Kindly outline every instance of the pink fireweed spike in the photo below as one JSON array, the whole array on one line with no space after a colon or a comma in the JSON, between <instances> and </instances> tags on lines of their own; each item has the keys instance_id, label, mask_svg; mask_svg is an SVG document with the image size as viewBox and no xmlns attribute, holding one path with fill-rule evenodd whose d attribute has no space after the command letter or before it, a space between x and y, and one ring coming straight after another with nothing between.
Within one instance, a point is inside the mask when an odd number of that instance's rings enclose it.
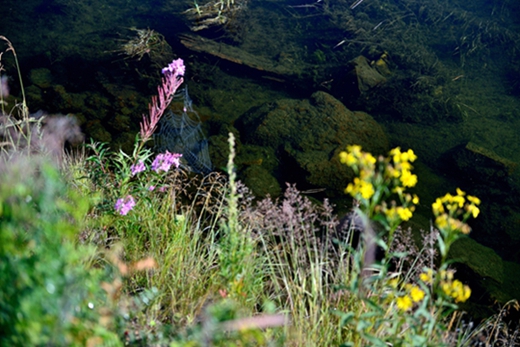
<instances>
[{"instance_id":1,"label":"pink fireweed spike","mask_svg":"<svg viewBox=\"0 0 520 347\"><path fill-rule=\"evenodd\" d=\"M173 61L166 67L162 69L163 76L162 80L162 84L158 86L158 95L152 97L152 101L149 105L149 116L143 115L143 119L140 125L141 130L140 131L141 138L143 143L147 141L153 134L160 119L171 102L177 90L182 84L184 80L183 78L185 71L185 67L182 59L178 59Z\"/></svg>"}]
</instances>

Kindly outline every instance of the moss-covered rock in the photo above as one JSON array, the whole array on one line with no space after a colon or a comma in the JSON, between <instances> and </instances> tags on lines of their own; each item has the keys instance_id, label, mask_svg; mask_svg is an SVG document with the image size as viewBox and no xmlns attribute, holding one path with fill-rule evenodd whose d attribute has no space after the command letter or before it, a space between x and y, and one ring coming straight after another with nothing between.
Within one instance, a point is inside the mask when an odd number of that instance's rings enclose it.
<instances>
[{"instance_id":1,"label":"moss-covered rock","mask_svg":"<svg viewBox=\"0 0 520 347\"><path fill-rule=\"evenodd\" d=\"M316 92L307 100L285 99L263 105L243 115L235 124L241 134L241 140L245 144L268 148L275 152L278 160L277 166L273 169L281 185L287 182L298 183L301 188L314 187L327 188L328 195L332 196L342 192L346 183L352 176L352 171L338 161L338 153L351 144L358 144L375 155L385 153L388 149L388 140L382 127L369 115L363 112L351 112L338 100L325 92Z\"/></svg>"},{"instance_id":2,"label":"moss-covered rock","mask_svg":"<svg viewBox=\"0 0 520 347\"><path fill-rule=\"evenodd\" d=\"M469 268L482 277L492 279L498 283L504 283L503 263L502 259L491 249L480 244L468 237L465 237L460 239L452 245L449 256L457 262L467 265Z\"/></svg>"},{"instance_id":3,"label":"moss-covered rock","mask_svg":"<svg viewBox=\"0 0 520 347\"><path fill-rule=\"evenodd\" d=\"M480 244L468 237L465 237L454 243L450 251L450 257L457 263L463 264L467 270L474 273L465 273L460 275L471 280L472 291L477 292L485 293L492 301L496 301L500 303L505 303L513 299L520 299L520 264L503 260L491 249ZM475 288L476 285L481 288Z\"/></svg>"},{"instance_id":4,"label":"moss-covered rock","mask_svg":"<svg viewBox=\"0 0 520 347\"><path fill-rule=\"evenodd\" d=\"M43 89L49 88L51 87L53 83L53 79L52 74L50 70L45 68L38 68L30 71L29 78L32 83L37 86Z\"/></svg>"},{"instance_id":5,"label":"moss-covered rock","mask_svg":"<svg viewBox=\"0 0 520 347\"><path fill-rule=\"evenodd\" d=\"M276 197L280 196L282 192L281 188L276 179L266 169L259 165L249 165L242 173L243 180L247 187L251 189L254 195L260 198L263 198L267 196Z\"/></svg>"},{"instance_id":6,"label":"moss-covered rock","mask_svg":"<svg viewBox=\"0 0 520 347\"><path fill-rule=\"evenodd\" d=\"M85 125L85 129L88 134L96 141L102 142L104 143L108 143L112 142L112 137L110 133L104 127L99 120L95 120L91 121L88 121Z\"/></svg>"}]
</instances>

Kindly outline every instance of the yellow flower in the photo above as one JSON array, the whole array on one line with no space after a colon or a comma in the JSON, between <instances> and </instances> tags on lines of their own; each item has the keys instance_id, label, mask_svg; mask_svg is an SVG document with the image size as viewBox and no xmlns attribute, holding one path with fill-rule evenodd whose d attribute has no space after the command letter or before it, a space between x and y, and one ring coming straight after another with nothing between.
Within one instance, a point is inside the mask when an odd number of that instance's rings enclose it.
<instances>
[{"instance_id":1,"label":"yellow flower","mask_svg":"<svg viewBox=\"0 0 520 347\"><path fill-rule=\"evenodd\" d=\"M411 171L407 170L403 170L400 179L404 187L413 187L416 185L417 181L417 176L411 173Z\"/></svg>"},{"instance_id":2,"label":"yellow flower","mask_svg":"<svg viewBox=\"0 0 520 347\"><path fill-rule=\"evenodd\" d=\"M391 165L389 164L385 169L385 173L387 177L392 178L398 178L400 175L400 171L395 168Z\"/></svg>"},{"instance_id":3,"label":"yellow flower","mask_svg":"<svg viewBox=\"0 0 520 347\"><path fill-rule=\"evenodd\" d=\"M459 195L452 197L452 201L457 204L459 208L463 207L463 206L465 202L465 198L463 196Z\"/></svg>"},{"instance_id":4,"label":"yellow flower","mask_svg":"<svg viewBox=\"0 0 520 347\"><path fill-rule=\"evenodd\" d=\"M397 219L398 213L397 215L397 211L395 207L396 206L389 207L391 208L386 208L386 204L383 209L383 210L389 221L393 221L393 220Z\"/></svg>"},{"instance_id":5,"label":"yellow flower","mask_svg":"<svg viewBox=\"0 0 520 347\"><path fill-rule=\"evenodd\" d=\"M433 214L437 216L444 213L445 212L443 203L441 199L439 198L437 198L435 202L432 204Z\"/></svg>"},{"instance_id":6,"label":"yellow flower","mask_svg":"<svg viewBox=\"0 0 520 347\"><path fill-rule=\"evenodd\" d=\"M374 194L375 193L373 185L370 183L365 181L361 181L360 188L359 186L359 191L361 195L364 199L370 199Z\"/></svg>"},{"instance_id":7,"label":"yellow flower","mask_svg":"<svg viewBox=\"0 0 520 347\"><path fill-rule=\"evenodd\" d=\"M425 292L417 286L412 286L412 288L410 290L410 296L413 302L420 302L425 296Z\"/></svg>"},{"instance_id":8,"label":"yellow flower","mask_svg":"<svg viewBox=\"0 0 520 347\"><path fill-rule=\"evenodd\" d=\"M471 290L469 286L465 285L464 284L462 291L458 297L456 298L456 302L465 302L471 295Z\"/></svg>"},{"instance_id":9,"label":"yellow flower","mask_svg":"<svg viewBox=\"0 0 520 347\"><path fill-rule=\"evenodd\" d=\"M346 164L346 158L348 155L348 153L344 151L343 151L339 153L339 156L340 162Z\"/></svg>"},{"instance_id":10,"label":"yellow flower","mask_svg":"<svg viewBox=\"0 0 520 347\"><path fill-rule=\"evenodd\" d=\"M417 158L417 157L413 151L414 150L410 149L407 152L408 156L408 160L411 162L414 162Z\"/></svg>"},{"instance_id":11,"label":"yellow flower","mask_svg":"<svg viewBox=\"0 0 520 347\"><path fill-rule=\"evenodd\" d=\"M481 203L480 199L474 196L468 195L467 198L469 201L475 205L479 205Z\"/></svg>"},{"instance_id":12,"label":"yellow flower","mask_svg":"<svg viewBox=\"0 0 520 347\"><path fill-rule=\"evenodd\" d=\"M396 277L391 279L388 281L388 286L392 288L397 288L397 287L399 283L399 279L400 278Z\"/></svg>"},{"instance_id":13,"label":"yellow flower","mask_svg":"<svg viewBox=\"0 0 520 347\"><path fill-rule=\"evenodd\" d=\"M398 168L402 171L411 171L413 167L412 166L409 162L401 162L398 166Z\"/></svg>"},{"instance_id":14,"label":"yellow flower","mask_svg":"<svg viewBox=\"0 0 520 347\"><path fill-rule=\"evenodd\" d=\"M479 215L480 211L479 208L472 204L470 204L466 206L467 210L472 214L473 218L475 218Z\"/></svg>"},{"instance_id":15,"label":"yellow flower","mask_svg":"<svg viewBox=\"0 0 520 347\"><path fill-rule=\"evenodd\" d=\"M445 196L441 198L441 201L444 202L448 202L448 203L452 201L453 196L449 193L448 193L446 194L445 195Z\"/></svg>"},{"instance_id":16,"label":"yellow flower","mask_svg":"<svg viewBox=\"0 0 520 347\"><path fill-rule=\"evenodd\" d=\"M442 282L441 284L441 288L446 295L451 296L452 290L451 283L449 282Z\"/></svg>"},{"instance_id":17,"label":"yellow flower","mask_svg":"<svg viewBox=\"0 0 520 347\"><path fill-rule=\"evenodd\" d=\"M374 157L369 153L365 153L362 158L363 158L363 163L367 165L368 166L373 166L376 162L376 158Z\"/></svg>"},{"instance_id":18,"label":"yellow flower","mask_svg":"<svg viewBox=\"0 0 520 347\"><path fill-rule=\"evenodd\" d=\"M471 293L471 289L467 285L463 285L459 280L454 280L454 281L450 283L448 282L443 284L442 288L445 293L455 299L455 302L464 302L470 297Z\"/></svg>"},{"instance_id":19,"label":"yellow flower","mask_svg":"<svg viewBox=\"0 0 520 347\"><path fill-rule=\"evenodd\" d=\"M408 221L412 216L413 215L412 212L409 208L404 208L400 206L401 207L397 207L397 212L400 218L404 221Z\"/></svg>"},{"instance_id":20,"label":"yellow flower","mask_svg":"<svg viewBox=\"0 0 520 347\"><path fill-rule=\"evenodd\" d=\"M359 174L359 178L366 181L369 181L374 175L375 174L373 169L364 167L360 170Z\"/></svg>"},{"instance_id":21,"label":"yellow flower","mask_svg":"<svg viewBox=\"0 0 520 347\"><path fill-rule=\"evenodd\" d=\"M347 151L351 153L356 156L357 156L361 155L361 151L362 147L358 145L349 145L351 146L347 146Z\"/></svg>"},{"instance_id":22,"label":"yellow flower","mask_svg":"<svg viewBox=\"0 0 520 347\"><path fill-rule=\"evenodd\" d=\"M445 229L447 226L448 228L448 217L446 214L442 214L435 219L435 225L440 229Z\"/></svg>"},{"instance_id":23,"label":"yellow flower","mask_svg":"<svg viewBox=\"0 0 520 347\"><path fill-rule=\"evenodd\" d=\"M414 194L412 199L412 203L416 205L419 203L419 197L415 194Z\"/></svg>"},{"instance_id":24,"label":"yellow flower","mask_svg":"<svg viewBox=\"0 0 520 347\"><path fill-rule=\"evenodd\" d=\"M443 270L440 273L442 279L450 281L454 278L454 271L452 270L447 270L449 271Z\"/></svg>"},{"instance_id":25,"label":"yellow flower","mask_svg":"<svg viewBox=\"0 0 520 347\"><path fill-rule=\"evenodd\" d=\"M410 149L406 152L401 153L401 161L406 162L412 162L416 160L417 158L418 157L414 154L413 150Z\"/></svg>"},{"instance_id":26,"label":"yellow flower","mask_svg":"<svg viewBox=\"0 0 520 347\"><path fill-rule=\"evenodd\" d=\"M349 166L353 166L353 165L357 164L357 158L351 153L344 152L340 152L339 157L340 155L340 162Z\"/></svg>"},{"instance_id":27,"label":"yellow flower","mask_svg":"<svg viewBox=\"0 0 520 347\"><path fill-rule=\"evenodd\" d=\"M346 188L345 191L345 192L349 194L354 195L357 193L355 185L353 183L349 183ZM357 179L356 177L355 179Z\"/></svg>"},{"instance_id":28,"label":"yellow flower","mask_svg":"<svg viewBox=\"0 0 520 347\"><path fill-rule=\"evenodd\" d=\"M427 270L419 275L420 280L427 284L433 284L433 270L429 268Z\"/></svg>"},{"instance_id":29,"label":"yellow flower","mask_svg":"<svg viewBox=\"0 0 520 347\"><path fill-rule=\"evenodd\" d=\"M393 157L393 162L395 163L399 163L401 160L401 152L400 147L397 147L393 149L388 153Z\"/></svg>"},{"instance_id":30,"label":"yellow flower","mask_svg":"<svg viewBox=\"0 0 520 347\"><path fill-rule=\"evenodd\" d=\"M412 297L411 299L410 296L406 295L405 296L399 297L396 300L396 304L399 309L403 311L408 311L413 305Z\"/></svg>"}]
</instances>

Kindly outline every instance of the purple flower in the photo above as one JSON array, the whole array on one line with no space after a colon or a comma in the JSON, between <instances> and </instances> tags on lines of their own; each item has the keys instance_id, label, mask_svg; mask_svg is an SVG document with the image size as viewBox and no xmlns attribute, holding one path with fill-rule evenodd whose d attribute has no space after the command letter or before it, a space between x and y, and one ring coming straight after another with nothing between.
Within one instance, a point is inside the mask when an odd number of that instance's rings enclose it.
<instances>
[{"instance_id":1,"label":"purple flower","mask_svg":"<svg viewBox=\"0 0 520 347\"><path fill-rule=\"evenodd\" d=\"M137 164L133 165L130 167L131 171L131 175L134 176L138 173L142 172L146 170L146 166L145 166L143 161L139 161Z\"/></svg>"},{"instance_id":2,"label":"purple flower","mask_svg":"<svg viewBox=\"0 0 520 347\"><path fill-rule=\"evenodd\" d=\"M162 73L165 75L170 75L168 74L175 75L176 77L180 76L184 76L185 72L185 66L183 60L179 58L180 59L174 60L166 67L162 69Z\"/></svg>"},{"instance_id":3,"label":"purple flower","mask_svg":"<svg viewBox=\"0 0 520 347\"><path fill-rule=\"evenodd\" d=\"M155 186L154 185L150 185L148 188L149 191L154 191L155 190Z\"/></svg>"},{"instance_id":4,"label":"purple flower","mask_svg":"<svg viewBox=\"0 0 520 347\"><path fill-rule=\"evenodd\" d=\"M122 198L118 199L115 205L115 210L121 214L122 216L126 215L132 210L136 203L135 202L134 198L130 195L129 195L124 198Z\"/></svg>"},{"instance_id":5,"label":"purple flower","mask_svg":"<svg viewBox=\"0 0 520 347\"><path fill-rule=\"evenodd\" d=\"M177 168L179 167L180 163L180 159L182 156L182 154L175 153L171 153L167 151L166 152L166 153L159 154L155 159L152 164L152 170L153 170L158 173L161 171L165 171L165 172L169 171L172 165L173 165Z\"/></svg>"}]
</instances>

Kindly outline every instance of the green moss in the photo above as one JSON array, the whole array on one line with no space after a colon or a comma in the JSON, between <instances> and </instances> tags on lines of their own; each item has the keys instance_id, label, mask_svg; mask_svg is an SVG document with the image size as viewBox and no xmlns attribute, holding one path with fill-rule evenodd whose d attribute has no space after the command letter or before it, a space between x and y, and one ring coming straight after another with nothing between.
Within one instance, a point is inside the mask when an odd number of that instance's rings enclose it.
<instances>
[{"instance_id":1,"label":"green moss","mask_svg":"<svg viewBox=\"0 0 520 347\"><path fill-rule=\"evenodd\" d=\"M490 278L494 280L498 283L504 283L503 261L492 249L482 245L468 237L464 237L455 242L451 247L449 255L455 261L466 265L472 269L476 273L482 277Z\"/></svg>"},{"instance_id":2,"label":"green moss","mask_svg":"<svg viewBox=\"0 0 520 347\"><path fill-rule=\"evenodd\" d=\"M492 249L481 245L470 238L466 237L461 239L454 244L450 251L450 257L459 263L465 264L481 277L479 283L492 298L501 303L505 303L510 300L519 298L520 288L520 264L502 260Z\"/></svg>"}]
</instances>

